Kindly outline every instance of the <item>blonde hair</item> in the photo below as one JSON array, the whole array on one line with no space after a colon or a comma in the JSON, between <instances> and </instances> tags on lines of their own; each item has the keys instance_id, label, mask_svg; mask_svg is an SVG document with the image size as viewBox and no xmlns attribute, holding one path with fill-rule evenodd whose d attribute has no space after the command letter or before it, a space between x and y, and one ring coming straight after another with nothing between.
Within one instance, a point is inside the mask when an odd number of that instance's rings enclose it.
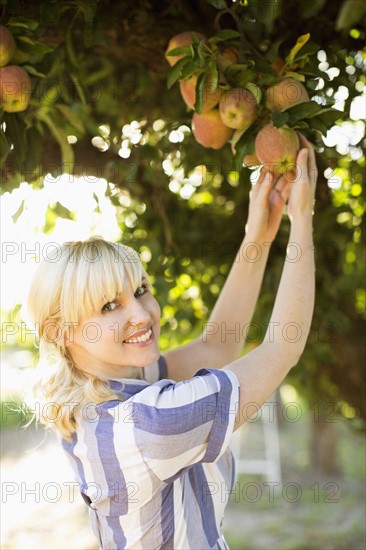
<instances>
[{"instance_id":1,"label":"blonde hair","mask_svg":"<svg viewBox=\"0 0 366 550\"><path fill-rule=\"evenodd\" d=\"M148 281L148 276L142 265L139 254L128 246L109 242L98 236L93 236L86 240L66 242L61 246L56 246L52 253L47 252L47 258L41 262L34 275L30 288L27 305L28 316L39 339L39 359L35 372L35 381L32 388L32 397L36 400L34 408L36 419L47 427L51 427L69 441L75 431L75 412L87 403L99 403L114 399L121 399L109 388L108 381L81 371L73 362L65 346L65 336L72 340L72 328L95 313L107 302L112 300L123 292L125 274L133 289L139 285L144 276Z\"/></svg>"}]
</instances>

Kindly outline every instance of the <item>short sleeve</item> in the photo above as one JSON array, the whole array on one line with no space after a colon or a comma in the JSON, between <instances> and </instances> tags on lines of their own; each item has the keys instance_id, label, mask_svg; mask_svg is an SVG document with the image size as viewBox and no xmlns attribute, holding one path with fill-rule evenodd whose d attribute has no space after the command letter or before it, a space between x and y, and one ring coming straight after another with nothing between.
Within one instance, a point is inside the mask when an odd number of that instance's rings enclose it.
<instances>
[{"instance_id":1,"label":"short sleeve","mask_svg":"<svg viewBox=\"0 0 366 550\"><path fill-rule=\"evenodd\" d=\"M178 382L166 379L161 380L138 393L133 398L133 417L135 442L144 461L156 476L163 481L170 482L193 464L215 462L227 449L233 430L239 402L240 384L234 372L215 369L200 369L192 379Z\"/></svg>"}]
</instances>

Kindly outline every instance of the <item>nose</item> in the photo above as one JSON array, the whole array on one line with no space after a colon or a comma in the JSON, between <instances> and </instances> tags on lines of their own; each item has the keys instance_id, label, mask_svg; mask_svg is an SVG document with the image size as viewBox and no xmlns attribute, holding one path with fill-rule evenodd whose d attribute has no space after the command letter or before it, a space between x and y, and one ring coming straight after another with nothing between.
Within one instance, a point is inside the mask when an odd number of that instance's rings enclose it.
<instances>
[{"instance_id":1,"label":"nose","mask_svg":"<svg viewBox=\"0 0 366 550\"><path fill-rule=\"evenodd\" d=\"M125 324L125 328L129 335L135 333L140 330L146 329L150 327L152 323L151 315L150 313L138 298L134 298L130 304L128 316L127 320Z\"/></svg>"}]
</instances>

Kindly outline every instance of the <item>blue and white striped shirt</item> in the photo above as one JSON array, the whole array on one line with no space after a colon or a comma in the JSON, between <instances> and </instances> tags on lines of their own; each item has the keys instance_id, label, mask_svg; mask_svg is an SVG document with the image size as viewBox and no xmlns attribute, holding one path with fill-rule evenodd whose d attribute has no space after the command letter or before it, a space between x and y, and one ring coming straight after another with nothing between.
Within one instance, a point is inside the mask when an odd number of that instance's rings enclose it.
<instances>
[{"instance_id":1,"label":"blue and white striped shirt","mask_svg":"<svg viewBox=\"0 0 366 550\"><path fill-rule=\"evenodd\" d=\"M180 550L229 549L221 531L225 507L234 484L235 469L233 456L228 446L233 429L239 398L240 385L234 372L201 368L191 380L176 382L165 378L167 370L164 358L160 356L158 364L145 369L147 380L123 379L110 381L111 388L124 399L89 405L78 413L76 431L71 442L62 439L62 444L70 459L84 500L88 506L94 532L103 550L164 549Z\"/></svg>"}]
</instances>

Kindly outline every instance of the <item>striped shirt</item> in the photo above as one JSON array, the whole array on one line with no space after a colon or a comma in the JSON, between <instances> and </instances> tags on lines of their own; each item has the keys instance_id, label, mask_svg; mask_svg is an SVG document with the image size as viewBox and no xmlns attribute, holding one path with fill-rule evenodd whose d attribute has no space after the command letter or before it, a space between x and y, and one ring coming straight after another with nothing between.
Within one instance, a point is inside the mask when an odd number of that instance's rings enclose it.
<instances>
[{"instance_id":1,"label":"striped shirt","mask_svg":"<svg viewBox=\"0 0 366 550\"><path fill-rule=\"evenodd\" d=\"M82 497L88 506L93 529L102 550L165 549L180 550L229 549L221 531L225 508L234 484L235 469L233 456L228 446L233 429L239 398L240 385L234 372L215 369L200 369L192 379L178 382L165 378L167 372L164 357L160 356L158 363L145 369L147 380L128 379L110 380L110 386L124 401L113 400L99 404L90 404L79 412L76 419L77 427L71 442L62 439L62 444L72 464Z\"/></svg>"}]
</instances>

